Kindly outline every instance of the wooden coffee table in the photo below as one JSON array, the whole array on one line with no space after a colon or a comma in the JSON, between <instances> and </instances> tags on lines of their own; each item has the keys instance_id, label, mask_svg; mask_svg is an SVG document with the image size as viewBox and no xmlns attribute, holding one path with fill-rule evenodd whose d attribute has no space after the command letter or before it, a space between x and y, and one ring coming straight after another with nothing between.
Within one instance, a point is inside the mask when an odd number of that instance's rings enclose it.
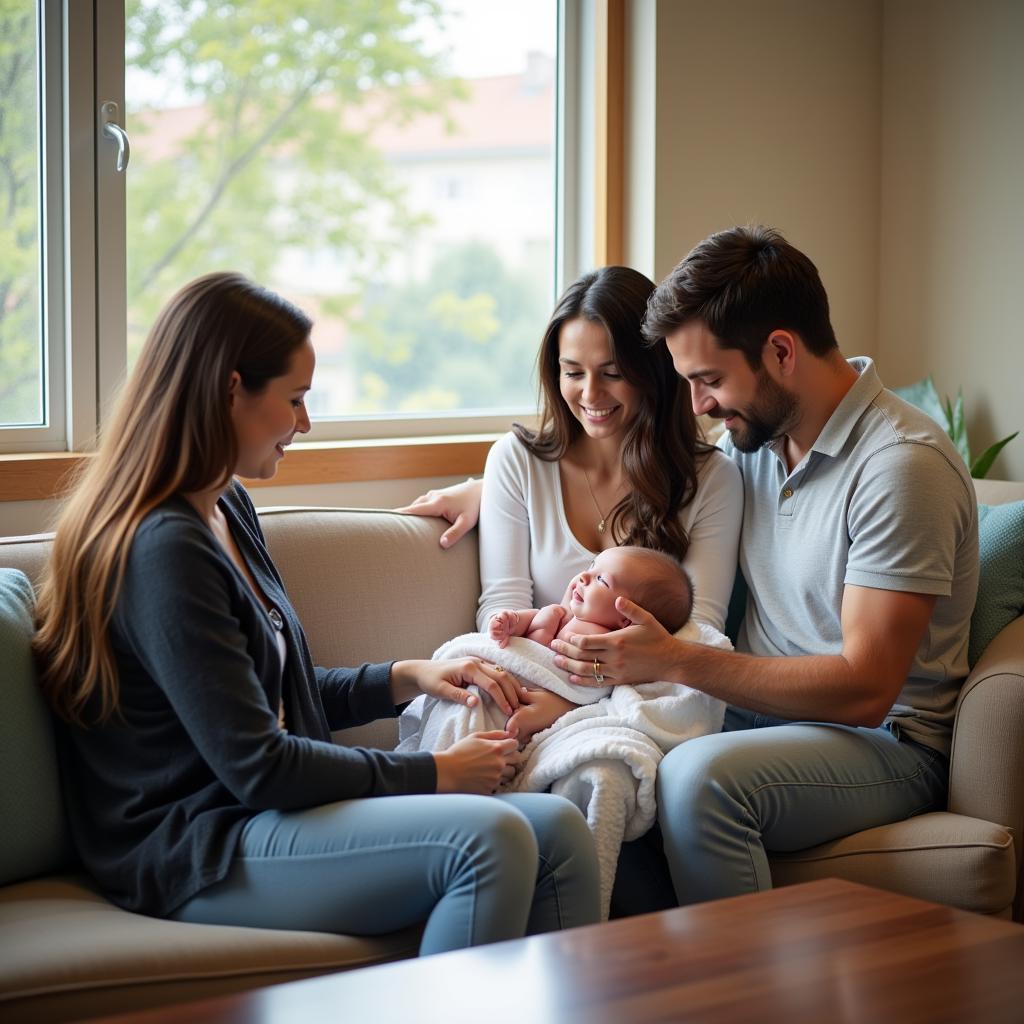
<instances>
[{"instance_id":1,"label":"wooden coffee table","mask_svg":"<svg viewBox=\"0 0 1024 1024\"><path fill-rule=\"evenodd\" d=\"M238 995L109 1019L154 1024L315 1024L319 1022L469 1022L473 1024L672 1021L843 1024L849 1023L1024 1022L1024 927L839 880L830 879L580 929L279 985Z\"/></svg>"}]
</instances>

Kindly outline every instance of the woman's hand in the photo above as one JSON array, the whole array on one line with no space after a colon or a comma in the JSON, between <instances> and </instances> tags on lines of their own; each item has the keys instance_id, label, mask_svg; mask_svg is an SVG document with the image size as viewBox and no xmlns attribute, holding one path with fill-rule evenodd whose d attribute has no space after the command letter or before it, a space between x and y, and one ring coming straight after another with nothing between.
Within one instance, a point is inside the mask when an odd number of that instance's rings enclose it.
<instances>
[{"instance_id":1,"label":"woman's hand","mask_svg":"<svg viewBox=\"0 0 1024 1024\"><path fill-rule=\"evenodd\" d=\"M413 699L420 692L471 707L476 705L478 697L465 689L472 684L490 697L507 717L519 706L524 688L515 676L497 666L473 657L459 659L440 661L403 661L393 663L391 675L392 693L396 704Z\"/></svg>"},{"instance_id":2,"label":"woman's hand","mask_svg":"<svg viewBox=\"0 0 1024 1024\"><path fill-rule=\"evenodd\" d=\"M437 778L436 793L467 793L481 795L494 794L501 784L512 778L521 759L516 741L506 731L475 732L444 751L434 753Z\"/></svg>"},{"instance_id":3,"label":"woman's hand","mask_svg":"<svg viewBox=\"0 0 1024 1024\"><path fill-rule=\"evenodd\" d=\"M415 499L410 505L394 509L397 513L442 517L453 525L441 535L440 544L442 548L450 547L475 526L479 518L483 479L472 479L441 489L431 490Z\"/></svg>"},{"instance_id":4,"label":"woman's hand","mask_svg":"<svg viewBox=\"0 0 1024 1024\"><path fill-rule=\"evenodd\" d=\"M556 666L570 673L569 678L572 683L585 686L597 686L642 683L660 680L673 680L678 674L678 657L682 644L666 631L652 615L633 602L621 596L616 600L616 609L632 623L621 630L590 636L573 635L569 641L555 639L549 646L558 654L554 660Z\"/></svg>"}]
</instances>

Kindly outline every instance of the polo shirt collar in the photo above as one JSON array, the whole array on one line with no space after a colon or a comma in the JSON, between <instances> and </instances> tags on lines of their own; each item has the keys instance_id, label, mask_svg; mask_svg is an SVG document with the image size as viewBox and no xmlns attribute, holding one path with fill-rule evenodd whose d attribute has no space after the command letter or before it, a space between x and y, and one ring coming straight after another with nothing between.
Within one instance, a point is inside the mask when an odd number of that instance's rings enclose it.
<instances>
[{"instance_id":1,"label":"polo shirt collar","mask_svg":"<svg viewBox=\"0 0 1024 1024\"><path fill-rule=\"evenodd\" d=\"M852 357L846 361L858 372L858 378L843 398L827 421L811 448L815 452L832 457L840 454L857 422L883 389L881 382L872 359L865 357Z\"/></svg>"}]
</instances>

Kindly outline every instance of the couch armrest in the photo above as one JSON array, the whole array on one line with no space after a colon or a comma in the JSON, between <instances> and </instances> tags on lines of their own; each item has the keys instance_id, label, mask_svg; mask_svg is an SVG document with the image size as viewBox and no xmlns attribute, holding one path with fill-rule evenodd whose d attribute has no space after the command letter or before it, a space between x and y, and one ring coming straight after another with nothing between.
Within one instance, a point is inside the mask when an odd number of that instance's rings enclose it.
<instances>
[{"instance_id":1,"label":"couch armrest","mask_svg":"<svg viewBox=\"0 0 1024 1024\"><path fill-rule=\"evenodd\" d=\"M1022 615L1005 627L990 644L965 682L959 698L952 745L948 810L1008 826L1014 830L1017 865L1020 869L1024 830L1024 619Z\"/></svg>"}]
</instances>

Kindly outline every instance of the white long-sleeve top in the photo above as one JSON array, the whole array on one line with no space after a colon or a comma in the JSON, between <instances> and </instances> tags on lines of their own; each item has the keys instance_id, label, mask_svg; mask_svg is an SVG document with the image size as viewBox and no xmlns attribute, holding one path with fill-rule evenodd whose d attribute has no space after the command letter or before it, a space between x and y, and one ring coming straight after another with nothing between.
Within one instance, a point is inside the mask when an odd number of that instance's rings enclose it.
<instances>
[{"instance_id":1,"label":"white long-sleeve top","mask_svg":"<svg viewBox=\"0 0 1024 1024\"><path fill-rule=\"evenodd\" d=\"M485 631L490 617L499 610L537 607L560 602L570 579L588 567L596 554L580 543L571 531L565 514L558 462L546 462L530 454L511 432L494 443L486 462L479 527L480 568L482 589L477 615L478 630ZM699 471L697 495L679 514L691 543L683 563L694 583L693 618L722 631L735 575L743 505L743 486L738 468L728 456L716 450L705 459Z\"/></svg>"}]
</instances>

